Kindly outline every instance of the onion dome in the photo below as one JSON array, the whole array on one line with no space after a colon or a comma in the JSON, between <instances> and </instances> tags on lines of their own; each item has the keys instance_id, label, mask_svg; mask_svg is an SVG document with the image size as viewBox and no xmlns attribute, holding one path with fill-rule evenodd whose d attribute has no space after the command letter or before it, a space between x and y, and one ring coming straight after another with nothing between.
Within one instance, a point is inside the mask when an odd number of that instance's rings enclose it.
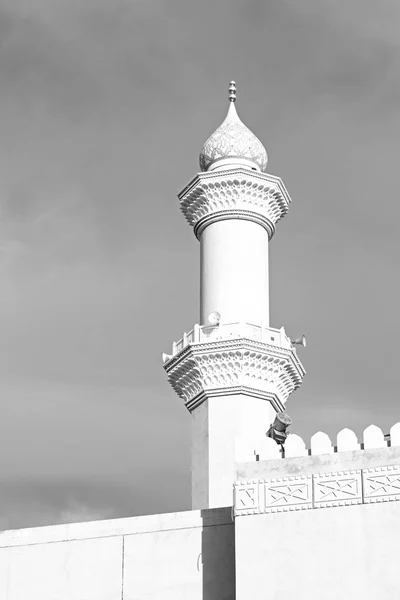
<instances>
[{"instance_id":1,"label":"onion dome","mask_svg":"<svg viewBox=\"0 0 400 600\"><path fill-rule=\"evenodd\" d=\"M219 169L230 169L240 167L264 172L266 170L268 159L266 150L260 141L244 124L240 119L235 108L236 94L236 87L235 82L231 81L229 91L229 97L230 103L227 115L223 122L212 135L208 138L203 147L200 154L199 159L201 171L209 171Z\"/></svg>"}]
</instances>

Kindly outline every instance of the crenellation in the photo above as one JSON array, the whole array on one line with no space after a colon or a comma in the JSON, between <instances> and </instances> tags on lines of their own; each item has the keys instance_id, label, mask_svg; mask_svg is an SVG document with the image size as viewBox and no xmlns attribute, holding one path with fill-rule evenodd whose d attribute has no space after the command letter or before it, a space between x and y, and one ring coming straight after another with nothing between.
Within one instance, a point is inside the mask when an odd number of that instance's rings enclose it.
<instances>
[{"instance_id":1,"label":"crenellation","mask_svg":"<svg viewBox=\"0 0 400 600\"><path fill-rule=\"evenodd\" d=\"M398 422L392 426L390 430L390 446L400 446L400 422Z\"/></svg>"},{"instance_id":2,"label":"crenellation","mask_svg":"<svg viewBox=\"0 0 400 600\"><path fill-rule=\"evenodd\" d=\"M325 455L362 450L369 450L392 447L400 447L400 422L392 426L389 435L385 436L380 428L372 424L363 431L363 442L359 443L355 432L347 428L342 429L337 435L337 445L333 446L329 436L325 433L321 431L315 433L311 438L308 449L302 437L293 433L289 433L283 448L279 448L277 444L278 452L274 452L271 443L268 441L268 452L265 451L265 442L264 437L254 441L255 451L254 456L259 458L253 460L266 460L269 458L292 458L296 457Z\"/></svg>"},{"instance_id":3,"label":"crenellation","mask_svg":"<svg viewBox=\"0 0 400 600\"><path fill-rule=\"evenodd\" d=\"M383 448L388 446L387 442L384 437L382 430L378 427L372 424L364 430L363 439L363 445L364 449L379 448Z\"/></svg>"},{"instance_id":4,"label":"crenellation","mask_svg":"<svg viewBox=\"0 0 400 600\"><path fill-rule=\"evenodd\" d=\"M347 428L343 428L337 435L337 442L336 451L340 452L356 450L360 450L360 445L357 438L356 434L351 430Z\"/></svg>"},{"instance_id":5,"label":"crenellation","mask_svg":"<svg viewBox=\"0 0 400 600\"><path fill-rule=\"evenodd\" d=\"M319 431L311 437L311 454L330 454L334 452L334 449L332 445L331 441L329 437L326 433Z\"/></svg>"},{"instance_id":6,"label":"crenellation","mask_svg":"<svg viewBox=\"0 0 400 600\"><path fill-rule=\"evenodd\" d=\"M305 456L309 453L302 438L296 434L290 434L287 439L284 447L285 457L294 457Z\"/></svg>"}]
</instances>

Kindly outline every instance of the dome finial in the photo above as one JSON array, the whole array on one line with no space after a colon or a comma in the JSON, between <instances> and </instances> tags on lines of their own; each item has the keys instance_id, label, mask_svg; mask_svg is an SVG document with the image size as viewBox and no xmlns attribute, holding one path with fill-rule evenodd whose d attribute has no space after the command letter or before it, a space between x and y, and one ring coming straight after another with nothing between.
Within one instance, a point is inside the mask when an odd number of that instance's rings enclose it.
<instances>
[{"instance_id":1,"label":"dome finial","mask_svg":"<svg viewBox=\"0 0 400 600\"><path fill-rule=\"evenodd\" d=\"M229 106L226 118L223 122L207 140L201 150L199 159L201 171L208 171L238 168L245 168L265 172L268 159L266 151L259 139L245 126L239 117L236 110L236 85L234 81L231 81L229 87Z\"/></svg>"},{"instance_id":2,"label":"dome finial","mask_svg":"<svg viewBox=\"0 0 400 600\"><path fill-rule=\"evenodd\" d=\"M236 86L235 81L231 81L230 83L229 92L229 101L231 102L235 102L236 100Z\"/></svg>"}]
</instances>

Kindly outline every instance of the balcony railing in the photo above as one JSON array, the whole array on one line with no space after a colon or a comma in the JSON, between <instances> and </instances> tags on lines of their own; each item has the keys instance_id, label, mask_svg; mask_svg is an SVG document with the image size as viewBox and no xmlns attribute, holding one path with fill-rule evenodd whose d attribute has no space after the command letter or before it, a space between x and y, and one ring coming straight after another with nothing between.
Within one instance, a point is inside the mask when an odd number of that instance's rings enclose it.
<instances>
[{"instance_id":1,"label":"balcony railing","mask_svg":"<svg viewBox=\"0 0 400 600\"><path fill-rule=\"evenodd\" d=\"M174 342L172 346L172 357L178 353L189 344L206 343L231 339L244 338L251 340L258 341L282 347L291 348L292 344L285 332L284 328L279 329L269 328L247 323L239 322L233 323L201 326L195 325L193 329L184 335L178 342Z\"/></svg>"}]
</instances>

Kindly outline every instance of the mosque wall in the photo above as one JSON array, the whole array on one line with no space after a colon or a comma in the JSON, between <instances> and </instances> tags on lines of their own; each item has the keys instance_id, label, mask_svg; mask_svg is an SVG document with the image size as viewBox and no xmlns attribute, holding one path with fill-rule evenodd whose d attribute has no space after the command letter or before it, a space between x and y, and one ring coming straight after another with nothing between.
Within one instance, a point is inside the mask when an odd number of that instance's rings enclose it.
<instances>
[{"instance_id":1,"label":"mosque wall","mask_svg":"<svg viewBox=\"0 0 400 600\"><path fill-rule=\"evenodd\" d=\"M374 600L381 598L396 600L400 597L400 577L399 568L400 546L400 502L334 507L321 510L298 511L256 515L239 518L236 522L236 546L237 600L322 600L350 599L355 600Z\"/></svg>"},{"instance_id":2,"label":"mosque wall","mask_svg":"<svg viewBox=\"0 0 400 600\"><path fill-rule=\"evenodd\" d=\"M184 599L231 600L235 597L234 530L231 508L120 519L4 532L0 534L0 600L137 600Z\"/></svg>"},{"instance_id":3,"label":"mosque wall","mask_svg":"<svg viewBox=\"0 0 400 600\"><path fill-rule=\"evenodd\" d=\"M365 430L363 441L360 445L352 432L344 429L338 437L338 445L333 447L326 435L320 433L313 437L310 450L303 455L249 462L237 466L234 503L236 552L236 580L237 600L269 600L294 598L301 600L350 598L354 600L396 599L400 597L399 559L400 555L400 459L399 424L391 429L391 439L385 439L380 430L373 426ZM304 444L295 439L291 442L293 454L302 453ZM338 452L338 446L343 448L353 446L357 449ZM318 455L318 449L326 452Z\"/></svg>"}]
</instances>

